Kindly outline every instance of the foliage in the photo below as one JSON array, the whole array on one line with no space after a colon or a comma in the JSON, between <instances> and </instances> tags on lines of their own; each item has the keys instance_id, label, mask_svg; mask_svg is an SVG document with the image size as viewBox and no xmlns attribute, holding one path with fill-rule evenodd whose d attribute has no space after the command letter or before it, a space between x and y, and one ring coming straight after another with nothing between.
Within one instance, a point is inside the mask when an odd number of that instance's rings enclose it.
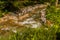
<instances>
[{"instance_id":1,"label":"foliage","mask_svg":"<svg viewBox=\"0 0 60 40\"><path fill-rule=\"evenodd\" d=\"M31 28L26 28L22 31L19 32L18 30L18 32L13 34L14 35L9 35L11 36L7 37L7 39L6 38L5 36L5 39L5 40L6 40L8 39L9 40L55 40L55 35L56 37L55 33L56 35L56 29L54 27L46 28L43 27L39 28L35 28L37 29ZM4 39L4 38L2 39L0 37L0 40L2 40Z\"/></svg>"},{"instance_id":2,"label":"foliage","mask_svg":"<svg viewBox=\"0 0 60 40\"><path fill-rule=\"evenodd\" d=\"M60 8L56 8L55 6L51 6L47 8L47 12L46 17L49 21L50 19L56 27L57 31L56 36L57 34L57 40L59 40L60 36L59 38L60 32Z\"/></svg>"},{"instance_id":3,"label":"foliage","mask_svg":"<svg viewBox=\"0 0 60 40\"><path fill-rule=\"evenodd\" d=\"M58 11L56 7L52 6L50 7L48 7L47 12L47 16L46 14L47 19L51 20L56 24L60 24L60 10L59 12L60 8Z\"/></svg>"}]
</instances>

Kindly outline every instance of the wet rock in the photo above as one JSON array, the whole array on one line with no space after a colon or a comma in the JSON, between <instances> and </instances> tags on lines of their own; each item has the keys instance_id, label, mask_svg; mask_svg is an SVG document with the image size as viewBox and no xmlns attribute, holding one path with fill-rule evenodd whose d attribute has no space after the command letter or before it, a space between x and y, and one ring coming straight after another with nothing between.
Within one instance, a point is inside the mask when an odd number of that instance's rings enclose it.
<instances>
[{"instance_id":1,"label":"wet rock","mask_svg":"<svg viewBox=\"0 0 60 40\"><path fill-rule=\"evenodd\" d=\"M43 8L44 7L45 8L46 7L46 5L35 5L34 7L33 6L29 6L22 9L21 9L22 12L19 13L17 16L13 14L12 15L8 14L3 17L3 18L0 18L0 24L2 24L2 25L9 25L9 26L12 26L13 25L13 26L19 26L20 27L21 25L26 25L27 24L31 25L33 29L35 27L36 28L36 27L39 27L41 25L41 23L37 22L33 18L29 18L32 17L33 15L36 15L37 13L40 13L40 10L36 10L40 8ZM45 22L46 21L46 18L45 18L45 9L44 9L41 11L42 14L41 14L42 16L41 16L41 20ZM33 13L31 16L30 14ZM20 21L23 20L23 22ZM30 13L30 12L32 12ZM34 14L34 13L36 13ZM25 20L25 21L24 21ZM38 25L38 26L37 26ZM2 29L3 30L3 29Z\"/></svg>"}]
</instances>

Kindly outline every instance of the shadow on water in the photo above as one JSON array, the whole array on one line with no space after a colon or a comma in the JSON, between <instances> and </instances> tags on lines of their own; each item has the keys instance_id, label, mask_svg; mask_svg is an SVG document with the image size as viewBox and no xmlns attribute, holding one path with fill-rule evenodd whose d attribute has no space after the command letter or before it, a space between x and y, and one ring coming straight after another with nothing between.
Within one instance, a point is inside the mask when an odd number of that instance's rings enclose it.
<instances>
[{"instance_id":1,"label":"shadow on water","mask_svg":"<svg viewBox=\"0 0 60 40\"><path fill-rule=\"evenodd\" d=\"M2 10L3 12L7 11L8 12L14 12L16 15L16 11L17 13L19 9L20 10L18 7L14 6L12 2L5 2L4 8Z\"/></svg>"},{"instance_id":2,"label":"shadow on water","mask_svg":"<svg viewBox=\"0 0 60 40\"><path fill-rule=\"evenodd\" d=\"M60 40L60 32L59 32L57 33L56 34L56 40Z\"/></svg>"}]
</instances>

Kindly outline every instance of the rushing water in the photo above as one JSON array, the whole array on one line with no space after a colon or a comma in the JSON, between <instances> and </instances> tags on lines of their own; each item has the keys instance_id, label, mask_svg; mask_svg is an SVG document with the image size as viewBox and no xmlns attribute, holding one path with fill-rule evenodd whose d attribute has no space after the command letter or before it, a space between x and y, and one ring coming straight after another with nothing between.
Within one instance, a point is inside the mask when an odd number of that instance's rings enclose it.
<instances>
[{"instance_id":1,"label":"rushing water","mask_svg":"<svg viewBox=\"0 0 60 40\"><path fill-rule=\"evenodd\" d=\"M41 13L42 17L41 15L41 19L45 24L46 20L45 15L46 11L45 13L46 8L45 10L46 6L47 5L36 5L32 6L26 7L20 10L23 11L19 13L18 17L11 15L6 15L2 18L0 18L0 26L2 23L2 27L4 25L12 26L13 25L18 25L16 26L23 24L21 25L26 25L26 27L36 28L41 26L41 23L37 21L34 20L34 17L36 17L36 15L40 15ZM25 19L21 19L25 21L20 22L22 21L17 21L19 20L19 16L20 18L22 14L23 16L26 14L30 14L33 13L33 15L31 15L27 18ZM2 31L4 29L3 27ZM8 29L7 27L6 29ZM34 13L35 13L35 14L34 15ZM27 16L25 16L25 17L26 17Z\"/></svg>"}]
</instances>

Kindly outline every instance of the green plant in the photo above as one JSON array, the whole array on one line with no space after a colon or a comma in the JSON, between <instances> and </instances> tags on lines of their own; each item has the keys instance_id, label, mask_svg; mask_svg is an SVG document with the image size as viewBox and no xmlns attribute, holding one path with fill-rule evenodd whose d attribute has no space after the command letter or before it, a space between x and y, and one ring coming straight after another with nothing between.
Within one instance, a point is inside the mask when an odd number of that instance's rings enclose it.
<instances>
[{"instance_id":1,"label":"green plant","mask_svg":"<svg viewBox=\"0 0 60 40\"><path fill-rule=\"evenodd\" d=\"M55 27L46 28L42 27L40 28L34 28L36 29L32 28L26 28L22 31L18 31L18 32L11 35L8 36L10 37L5 37L6 40L55 40L56 38L56 34L55 36L56 32L56 31ZM1 37L4 38L2 40L5 38Z\"/></svg>"},{"instance_id":2,"label":"green plant","mask_svg":"<svg viewBox=\"0 0 60 40\"><path fill-rule=\"evenodd\" d=\"M52 21L53 23L58 25L59 23L60 25L60 10L59 12L60 9L57 10L57 8L53 6L49 6L51 7L48 7L46 17L47 19Z\"/></svg>"}]
</instances>

